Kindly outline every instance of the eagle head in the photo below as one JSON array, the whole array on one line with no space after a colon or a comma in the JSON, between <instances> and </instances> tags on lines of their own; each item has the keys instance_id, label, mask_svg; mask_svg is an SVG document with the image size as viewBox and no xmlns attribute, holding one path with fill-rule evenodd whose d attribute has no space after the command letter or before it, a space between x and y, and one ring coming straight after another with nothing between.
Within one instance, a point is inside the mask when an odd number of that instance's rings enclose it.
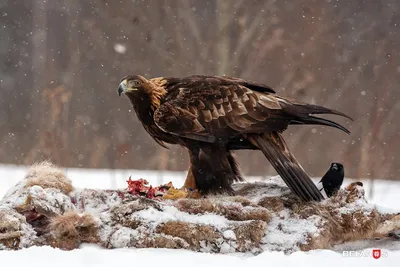
<instances>
[{"instance_id":1,"label":"eagle head","mask_svg":"<svg viewBox=\"0 0 400 267\"><path fill-rule=\"evenodd\" d=\"M130 75L122 78L120 82L119 86L117 90L119 97L122 93L129 94L133 94L143 89L147 89L149 83L147 79L142 76L138 75Z\"/></svg>"}]
</instances>

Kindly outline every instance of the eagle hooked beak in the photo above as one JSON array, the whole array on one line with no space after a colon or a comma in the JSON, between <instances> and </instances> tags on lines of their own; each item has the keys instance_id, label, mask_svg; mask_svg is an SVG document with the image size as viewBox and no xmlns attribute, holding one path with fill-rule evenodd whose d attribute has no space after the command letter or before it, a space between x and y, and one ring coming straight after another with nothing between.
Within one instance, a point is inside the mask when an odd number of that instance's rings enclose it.
<instances>
[{"instance_id":1,"label":"eagle hooked beak","mask_svg":"<svg viewBox=\"0 0 400 267\"><path fill-rule=\"evenodd\" d=\"M127 81L125 78L119 85L119 86L117 90L119 96L128 89L127 85Z\"/></svg>"}]
</instances>

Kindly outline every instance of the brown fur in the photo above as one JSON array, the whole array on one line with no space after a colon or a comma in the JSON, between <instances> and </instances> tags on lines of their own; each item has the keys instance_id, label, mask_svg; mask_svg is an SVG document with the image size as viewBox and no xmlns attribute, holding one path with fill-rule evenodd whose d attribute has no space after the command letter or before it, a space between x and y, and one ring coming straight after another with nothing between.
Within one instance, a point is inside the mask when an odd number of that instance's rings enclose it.
<instances>
[{"instance_id":1,"label":"brown fur","mask_svg":"<svg viewBox=\"0 0 400 267\"><path fill-rule=\"evenodd\" d=\"M121 205L113 207L110 211L112 219L116 222L121 224L121 225L132 229L136 229L138 227L143 223L138 220L131 217L131 215L135 212L152 207L158 210L161 210L159 204L155 201L144 198L137 198L137 199Z\"/></svg>"},{"instance_id":2,"label":"brown fur","mask_svg":"<svg viewBox=\"0 0 400 267\"><path fill-rule=\"evenodd\" d=\"M11 210L3 209L5 210L0 210L0 245L2 245L9 249L18 249L20 242L20 237L22 236L21 227L21 221L23 220L23 216Z\"/></svg>"},{"instance_id":3,"label":"brown fur","mask_svg":"<svg viewBox=\"0 0 400 267\"><path fill-rule=\"evenodd\" d=\"M279 198L284 199L284 200L290 198L295 201L296 201L295 197L286 186L282 185L275 184L267 184L256 182L254 183L250 183L242 184L241 183L239 188L235 188L236 194L242 196L246 197L250 195L255 193L259 194L260 191L264 191L279 190L280 194Z\"/></svg>"},{"instance_id":4,"label":"brown fur","mask_svg":"<svg viewBox=\"0 0 400 267\"><path fill-rule=\"evenodd\" d=\"M2 245L9 249L17 250L19 248L20 240L22 233L20 232L2 233L0 231L0 245Z\"/></svg>"},{"instance_id":5,"label":"brown fur","mask_svg":"<svg viewBox=\"0 0 400 267\"><path fill-rule=\"evenodd\" d=\"M378 227L375 232L375 237L379 238L383 238L387 237L387 233L389 233L395 230L399 230L400 228L400 215L393 216L391 216L387 218L381 218L383 219L381 224Z\"/></svg>"},{"instance_id":6,"label":"brown fur","mask_svg":"<svg viewBox=\"0 0 400 267\"><path fill-rule=\"evenodd\" d=\"M200 242L205 241L209 243L214 242L222 236L216 231L213 227L205 225L201 225L176 221L171 221L160 225L156 229L156 233L160 233L171 236L180 238L186 241L190 245L192 249L197 250L201 248Z\"/></svg>"},{"instance_id":7,"label":"brown fur","mask_svg":"<svg viewBox=\"0 0 400 267\"><path fill-rule=\"evenodd\" d=\"M322 217L326 222L324 225L322 233L316 237L311 237L308 243L300 246L302 250L306 250L326 248L330 248L334 245L357 240L369 239L377 237L382 226L388 218L381 215L376 209L372 209L370 213L366 216L365 211L361 209L346 213L337 212L339 208L344 206L349 203L353 203L361 198L364 198L364 191L360 182L350 184L345 189L340 191L330 199L330 203L327 205L316 205L311 209L308 207L300 207L294 211L304 217L310 216L314 214ZM392 227L397 226L394 223ZM392 220L394 215L389 219Z\"/></svg>"},{"instance_id":8,"label":"brown fur","mask_svg":"<svg viewBox=\"0 0 400 267\"><path fill-rule=\"evenodd\" d=\"M373 211L370 217L363 216L361 212L357 212L351 215L336 216L328 215L323 217L328 221L324 226L322 233L316 237L310 237L308 244L301 244L300 248L306 251L314 249L328 249L337 244L351 241L375 238L377 228L381 222L380 218L376 211Z\"/></svg>"},{"instance_id":9,"label":"brown fur","mask_svg":"<svg viewBox=\"0 0 400 267\"><path fill-rule=\"evenodd\" d=\"M260 207L253 207L249 205L243 205L240 201L247 203L242 200L242 198L234 198L228 197L221 200L211 198L205 199L183 199L177 202L176 207L180 210L188 213L195 214L213 213L218 214L227 218L234 221L259 220L267 222L270 220L271 216L268 210L264 208ZM228 202L236 199L239 200L238 202Z\"/></svg>"},{"instance_id":10,"label":"brown fur","mask_svg":"<svg viewBox=\"0 0 400 267\"><path fill-rule=\"evenodd\" d=\"M61 216L57 217L53 219L48 227L48 232L50 233L48 237L48 241L51 246L67 250L78 248L82 242L92 243L96 243L99 241L98 236L98 225L90 214L79 214L75 212L68 212Z\"/></svg>"},{"instance_id":11,"label":"brown fur","mask_svg":"<svg viewBox=\"0 0 400 267\"><path fill-rule=\"evenodd\" d=\"M279 212L284 209L285 206L284 201L281 197L265 197L258 202L258 205L271 209L274 212Z\"/></svg>"},{"instance_id":12,"label":"brown fur","mask_svg":"<svg viewBox=\"0 0 400 267\"><path fill-rule=\"evenodd\" d=\"M180 249L189 247L189 244L184 240L180 238L172 238L164 236L160 234L158 234L154 237L148 238L144 238L142 241L138 242L137 247L140 248L150 248L148 247L157 248Z\"/></svg>"},{"instance_id":13,"label":"brown fur","mask_svg":"<svg viewBox=\"0 0 400 267\"><path fill-rule=\"evenodd\" d=\"M238 246L238 251L243 252L259 247L262 237L264 236L267 225L264 221L256 220L240 224L239 224L233 228L234 233L236 234L236 238Z\"/></svg>"},{"instance_id":14,"label":"brown fur","mask_svg":"<svg viewBox=\"0 0 400 267\"><path fill-rule=\"evenodd\" d=\"M144 247L182 248L196 251L227 252L256 252L265 248L262 241L268 229L275 232L282 230L275 220L285 220L286 216L295 220L312 220L311 226L319 229L320 233L316 235L310 233L307 240L299 239L298 243L284 248L285 251L321 249L328 249L345 242L377 238L389 238L389 232L400 230L400 214L383 214L373 207L366 204L364 197L364 190L361 183L353 183L337 192L334 196L320 203L299 203L296 196L280 183L273 182L264 183L236 184L238 196L211 196L207 198L157 201L124 193L120 196L115 205L107 202L108 191L100 190L95 193L84 193L88 190L77 191L74 200L75 207L67 196L59 194L67 199L56 208L51 206L52 202L46 200L46 194L37 194L40 205L34 205L28 195L25 210L20 210L15 207L0 207L0 244L11 249L33 245L49 245L63 249L73 249L85 242L101 244L109 248L121 246L121 243L109 242L116 230L123 234L128 233L130 239L125 239L127 247ZM174 216L166 206L173 206L182 212L189 214L186 218L212 214L216 214L226 218L226 224L213 224L190 223L183 221L174 221L183 215L180 213L170 221L156 222L138 216L138 212L150 208ZM91 198L101 205L102 215L101 219L106 225L97 225L96 214L69 212L64 211L74 208L84 211L94 208L93 204L81 206L82 198ZM10 195L11 199L23 197L29 187ZM39 170L30 173L26 179L38 178L38 173L44 173ZM309 234L308 230L299 229L300 233ZM22 242L22 238L32 240L32 243ZM46 212L46 207L53 212ZM98 234L101 226L101 236ZM96 192L94 188L89 191Z\"/></svg>"},{"instance_id":15,"label":"brown fur","mask_svg":"<svg viewBox=\"0 0 400 267\"><path fill-rule=\"evenodd\" d=\"M37 163L32 166L29 171L25 178L26 180L26 187L31 187L37 185L43 188L56 188L65 194L67 194L73 191L72 181L66 177L63 171L51 163L44 161L46 162Z\"/></svg>"},{"instance_id":16,"label":"brown fur","mask_svg":"<svg viewBox=\"0 0 400 267\"><path fill-rule=\"evenodd\" d=\"M255 207L257 207L257 205L249 200L248 198L238 195L234 196L230 196L226 197L227 200L233 202L239 203L244 207L250 206ZM220 200L222 200L221 198Z\"/></svg>"},{"instance_id":17,"label":"brown fur","mask_svg":"<svg viewBox=\"0 0 400 267\"><path fill-rule=\"evenodd\" d=\"M348 191L350 192L345 200L347 203L351 203L355 202L355 200L362 198L364 198L364 193L363 184L360 182L356 182L352 183L346 187L346 191ZM359 189L361 190L358 190Z\"/></svg>"}]
</instances>

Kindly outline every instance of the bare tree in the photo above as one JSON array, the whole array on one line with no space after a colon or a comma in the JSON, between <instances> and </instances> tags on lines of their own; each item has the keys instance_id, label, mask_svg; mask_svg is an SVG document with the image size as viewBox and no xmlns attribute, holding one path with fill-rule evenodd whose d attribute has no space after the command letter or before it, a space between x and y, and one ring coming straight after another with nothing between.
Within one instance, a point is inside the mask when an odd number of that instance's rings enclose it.
<instances>
[{"instance_id":1,"label":"bare tree","mask_svg":"<svg viewBox=\"0 0 400 267\"><path fill-rule=\"evenodd\" d=\"M127 99L116 97L116 84L123 75L137 73L147 76L184 76L194 74L230 75L258 81L274 87L279 94L343 111L355 119L354 124L340 119L353 132L350 136L322 127L290 127L286 134L289 145L307 171L314 176L322 175L332 161L345 162L346 176L361 177L396 178L400 160L396 155L400 145L395 115L400 111L400 93L396 86L399 82L399 55L395 52L400 42L400 35L398 30L400 5L396 0L389 0L384 4L378 1L328 1L304 0L287 2L268 0L210 1L180 0L122 1L100 0L93 1L63 0L45 1L39 0L18 2L7 0L0 8L7 16L0 17L0 22L9 27L1 28L2 36L9 36L10 42L0 41L0 53L7 52L2 74L0 108L0 160L6 163L29 164L37 160L48 158L64 166L115 168L138 168L186 170L188 159L185 151L175 145L166 150L154 143L138 122ZM241 151L239 155L243 170L248 174L274 174L272 169L260 153Z\"/></svg>"}]
</instances>

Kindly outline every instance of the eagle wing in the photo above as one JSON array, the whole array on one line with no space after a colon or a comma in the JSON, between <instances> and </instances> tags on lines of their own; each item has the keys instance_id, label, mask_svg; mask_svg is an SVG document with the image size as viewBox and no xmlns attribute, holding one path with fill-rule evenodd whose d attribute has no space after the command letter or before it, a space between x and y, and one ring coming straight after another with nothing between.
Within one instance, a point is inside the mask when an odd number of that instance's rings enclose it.
<instances>
[{"instance_id":1,"label":"eagle wing","mask_svg":"<svg viewBox=\"0 0 400 267\"><path fill-rule=\"evenodd\" d=\"M241 84L233 83L211 85L198 85L194 87L190 84L183 84L175 89L175 92L166 98L166 99L155 112L154 117L156 125L166 132L185 137L207 142L214 142L218 138L225 138L232 137L241 133L252 133L270 131L282 131L286 128L290 120L287 119L291 116L282 115L282 108L279 98L267 93L260 93L250 89Z\"/></svg>"},{"instance_id":2,"label":"eagle wing","mask_svg":"<svg viewBox=\"0 0 400 267\"><path fill-rule=\"evenodd\" d=\"M347 116L342 113L318 106L302 103L296 100L285 98L275 95L273 90L260 84L250 83L237 78L202 76L191 76L193 77L170 82L167 95L163 102L155 112L154 119L156 125L166 132L180 136L206 142L214 142L218 139L231 138L240 134L272 132L282 132L291 124L317 124L335 127L347 132L345 128L331 121L309 115L314 114L329 113Z\"/></svg>"},{"instance_id":3,"label":"eagle wing","mask_svg":"<svg viewBox=\"0 0 400 267\"><path fill-rule=\"evenodd\" d=\"M262 87L253 86L249 83L234 79L215 77L197 78L171 82L167 89L168 93L164 101L154 113L154 122L165 132L198 141L214 143L220 139L226 140L245 133L249 141L263 153L294 193L306 201L314 200L319 202L323 197L307 174L291 153L283 139L279 133L285 130L289 124L313 124L331 126L349 132L344 127L332 121L312 116L310 114L334 114L347 117L345 114L319 106L306 104L286 98L280 97Z\"/></svg>"}]
</instances>

